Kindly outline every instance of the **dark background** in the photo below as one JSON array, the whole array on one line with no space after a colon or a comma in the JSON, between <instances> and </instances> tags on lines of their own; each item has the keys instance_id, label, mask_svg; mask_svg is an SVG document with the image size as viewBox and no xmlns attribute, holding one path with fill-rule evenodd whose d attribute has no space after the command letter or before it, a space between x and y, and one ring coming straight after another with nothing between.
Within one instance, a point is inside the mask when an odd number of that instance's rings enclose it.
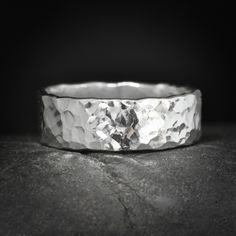
<instances>
[{"instance_id":1,"label":"dark background","mask_svg":"<svg viewBox=\"0 0 236 236\"><path fill-rule=\"evenodd\" d=\"M0 96L1 102L1 108L0 112L1 120L0 134L23 133L33 133L38 131L37 92L43 86L59 83L72 83L97 80L108 81L134 80L154 83L165 82L182 85L188 85L200 88L203 94L203 122L235 122L234 110L235 104L232 70L232 37L233 27L231 17L226 6L222 5L176 5L156 7L139 5L125 6L99 7L91 4L87 6L61 6L61 10L56 10L41 8L8 8L2 9L1 18L1 29L3 42L1 44L2 63L1 90Z\"/></svg>"}]
</instances>

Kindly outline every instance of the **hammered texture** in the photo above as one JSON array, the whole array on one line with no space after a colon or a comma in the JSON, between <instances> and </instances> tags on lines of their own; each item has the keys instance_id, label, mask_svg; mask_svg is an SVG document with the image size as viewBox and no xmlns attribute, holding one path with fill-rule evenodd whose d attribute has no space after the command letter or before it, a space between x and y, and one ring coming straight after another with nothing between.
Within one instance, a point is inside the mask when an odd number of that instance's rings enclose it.
<instances>
[{"instance_id":1,"label":"hammered texture","mask_svg":"<svg viewBox=\"0 0 236 236\"><path fill-rule=\"evenodd\" d=\"M109 150L113 151L128 150L166 149L182 145L187 145L191 144L199 139L201 132L201 92L196 89L193 93L165 98L147 98L134 100L108 99L88 99L66 98L47 95L42 95L42 143L55 147L73 149L77 150L82 149Z\"/></svg>"}]
</instances>

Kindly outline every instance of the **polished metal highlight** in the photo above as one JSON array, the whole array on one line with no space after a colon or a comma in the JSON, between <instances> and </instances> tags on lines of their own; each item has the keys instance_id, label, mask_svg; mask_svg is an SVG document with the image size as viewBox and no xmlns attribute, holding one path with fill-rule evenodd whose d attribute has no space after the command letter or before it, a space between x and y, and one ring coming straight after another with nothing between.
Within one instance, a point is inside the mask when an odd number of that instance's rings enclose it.
<instances>
[{"instance_id":1,"label":"polished metal highlight","mask_svg":"<svg viewBox=\"0 0 236 236\"><path fill-rule=\"evenodd\" d=\"M79 150L84 149L117 151L126 150L132 150L165 149L185 145L189 145L195 142L200 138L201 132L201 91L182 87L178 87L166 84L146 84L130 82L113 83L93 82L92 83L76 84L72 85L64 84L47 87L43 92L41 96L42 112L42 136L41 141L46 145L59 148Z\"/></svg>"}]
</instances>

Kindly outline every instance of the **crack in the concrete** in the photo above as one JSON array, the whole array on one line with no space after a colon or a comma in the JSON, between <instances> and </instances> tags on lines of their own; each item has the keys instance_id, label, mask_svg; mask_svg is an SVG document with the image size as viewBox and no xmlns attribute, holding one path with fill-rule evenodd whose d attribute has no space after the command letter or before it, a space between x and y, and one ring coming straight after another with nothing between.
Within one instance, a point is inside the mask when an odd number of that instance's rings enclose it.
<instances>
[{"instance_id":1,"label":"crack in the concrete","mask_svg":"<svg viewBox=\"0 0 236 236\"><path fill-rule=\"evenodd\" d=\"M108 168L105 167L108 165L110 165L105 162L104 162L98 157L96 157L92 155L87 155L91 158L90 159L98 161L100 164L101 169L105 172L110 180L110 181L115 182L119 185L120 184L126 187L136 196L138 200L148 207L154 214L156 213L156 209L150 203L146 201L146 199L139 195L136 189L131 186L126 182L124 181L119 177L112 175L111 172L108 171ZM141 164L140 162L139 164ZM148 168L149 170L149 167Z\"/></svg>"},{"instance_id":2,"label":"crack in the concrete","mask_svg":"<svg viewBox=\"0 0 236 236\"><path fill-rule=\"evenodd\" d=\"M130 211L128 207L127 207L125 203L122 199L120 195L118 195L117 199L121 206L123 207L124 211L124 223L129 226L132 231L136 229L135 225L132 221L130 217Z\"/></svg>"},{"instance_id":3,"label":"crack in the concrete","mask_svg":"<svg viewBox=\"0 0 236 236\"><path fill-rule=\"evenodd\" d=\"M116 196L119 203L122 207L124 211L124 221L125 225L127 225L132 231L136 232L136 229L137 227L131 219L131 214L130 209L126 206L125 202L122 198L122 194L121 193L122 191L118 189L118 191L117 192L112 190L115 195ZM86 157L91 157L89 159L89 160L94 162L99 163L99 166L106 175L111 182L115 182L117 184L122 184L127 187L122 181L118 181L111 173L107 171L106 164L97 158L92 156L93 155L86 155ZM88 160L87 158L85 159ZM130 187L129 189L131 189Z\"/></svg>"},{"instance_id":4,"label":"crack in the concrete","mask_svg":"<svg viewBox=\"0 0 236 236\"><path fill-rule=\"evenodd\" d=\"M172 224L174 223L173 222L169 220L169 219L162 215L158 214L157 210L152 204L139 194L137 190L121 179L120 177L112 175L112 172L108 171L109 169L106 167L110 164L105 162L104 162L96 156L90 155L86 155L86 159L87 161L89 156L89 160L94 162L98 164L101 169L106 175L111 182L115 182L118 185L122 185L129 189L131 193L133 193L138 200L139 200L141 204L140 205L146 206L150 211L153 215L157 215L162 218L166 221L171 223ZM126 205L124 200L122 198L122 190L118 189L118 191L117 192L112 190L120 204L124 210L124 221L127 226L135 233L137 230L138 227L140 232L141 228L131 220L131 218L132 213L130 208Z\"/></svg>"},{"instance_id":5,"label":"crack in the concrete","mask_svg":"<svg viewBox=\"0 0 236 236\"><path fill-rule=\"evenodd\" d=\"M129 227L131 230L135 230L136 229L136 225L132 222L130 215L131 215L130 209L126 206L125 202L122 198L121 190L116 191L118 192L113 191L113 192L116 196L118 195L117 199L120 204L124 210L124 223L129 226ZM112 176L110 172L108 172L106 168L105 169L103 164L101 167L101 168L106 174L108 178L111 182L115 182L117 184L122 184L126 186L127 187L129 187L125 185L125 184L120 181L119 181L113 176Z\"/></svg>"},{"instance_id":6,"label":"crack in the concrete","mask_svg":"<svg viewBox=\"0 0 236 236\"><path fill-rule=\"evenodd\" d=\"M127 183L121 180L121 178L119 178L116 180L114 181L118 184L121 184L128 188L128 190L129 188L131 192L134 193L134 194L140 202L141 202L149 208L154 214L156 213L156 209L153 206L153 205L146 201L146 199L138 194L137 190L131 186ZM111 174L109 173L108 173L109 175Z\"/></svg>"}]
</instances>

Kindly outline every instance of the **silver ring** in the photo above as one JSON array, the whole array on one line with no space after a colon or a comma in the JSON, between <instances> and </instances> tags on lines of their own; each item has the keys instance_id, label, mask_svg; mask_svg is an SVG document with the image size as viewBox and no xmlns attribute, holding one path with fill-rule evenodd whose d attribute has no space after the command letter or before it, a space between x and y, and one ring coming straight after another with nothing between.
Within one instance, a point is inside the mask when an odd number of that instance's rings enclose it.
<instances>
[{"instance_id":1,"label":"silver ring","mask_svg":"<svg viewBox=\"0 0 236 236\"><path fill-rule=\"evenodd\" d=\"M41 139L42 143L52 147L67 149L80 150L84 149L117 151L126 150L156 150L172 148L184 145L189 145L199 140L201 133L201 90L164 84L149 84L129 82L112 83L96 82L91 83L75 84L63 84L46 87L41 95L42 118L41 122L42 134Z\"/></svg>"}]
</instances>

